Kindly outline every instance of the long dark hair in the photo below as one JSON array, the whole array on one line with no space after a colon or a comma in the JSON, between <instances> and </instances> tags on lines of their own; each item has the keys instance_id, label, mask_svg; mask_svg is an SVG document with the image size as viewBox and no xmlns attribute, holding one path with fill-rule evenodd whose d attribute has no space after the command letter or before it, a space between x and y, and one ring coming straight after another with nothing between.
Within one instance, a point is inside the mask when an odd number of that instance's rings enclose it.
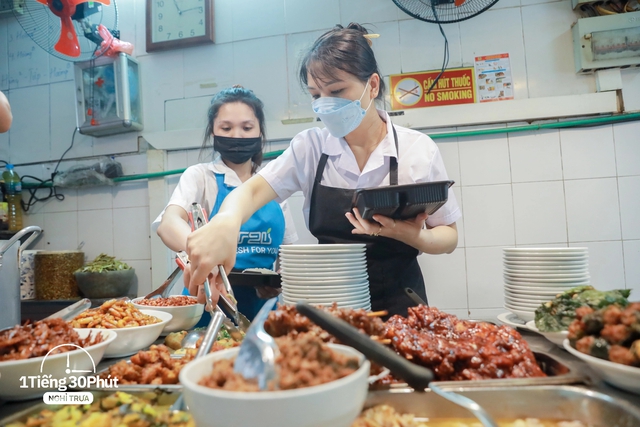
<instances>
[{"instance_id":1,"label":"long dark hair","mask_svg":"<svg viewBox=\"0 0 640 427\"><path fill-rule=\"evenodd\" d=\"M254 92L239 85L233 86L222 90L213 96L207 115L207 124L200 154L200 158L204 157L203 153L207 152L213 145L212 138L215 118L216 119L220 108L227 103L239 102L243 103L252 109L259 123L260 132L262 140L262 149L266 143L266 125L264 111L264 104L254 93ZM263 150L261 150L252 157L252 175L261 164L263 160Z\"/></svg>"},{"instance_id":2,"label":"long dark hair","mask_svg":"<svg viewBox=\"0 0 640 427\"><path fill-rule=\"evenodd\" d=\"M303 58L300 66L299 79L302 85L306 89L308 82L308 74L321 81L325 81L335 77L335 70L341 70L355 76L364 83L375 73L382 77L369 39L364 37L369 31L358 23L351 23L345 28L339 24L318 38ZM382 99L384 95L385 85L384 81L380 77L380 89L376 99Z\"/></svg>"}]
</instances>

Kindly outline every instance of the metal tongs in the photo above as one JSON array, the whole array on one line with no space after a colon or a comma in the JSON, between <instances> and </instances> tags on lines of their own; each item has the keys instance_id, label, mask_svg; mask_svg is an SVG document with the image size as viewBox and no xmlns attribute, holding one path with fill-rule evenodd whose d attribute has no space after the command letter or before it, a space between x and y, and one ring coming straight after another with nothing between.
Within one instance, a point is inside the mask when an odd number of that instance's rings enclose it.
<instances>
[{"instance_id":1,"label":"metal tongs","mask_svg":"<svg viewBox=\"0 0 640 427\"><path fill-rule=\"evenodd\" d=\"M226 290L228 297L220 293L218 303L233 319L241 331L246 332L251 324L247 317L238 310L236 300L225 270L223 266L219 265L219 272ZM203 226L209 221L205 211L199 204L194 202L191 206L188 216L193 231ZM183 266L189 263L187 254L180 251L177 255L176 262L182 262ZM205 281L205 293L208 292L210 298L210 284L208 278Z\"/></svg>"}]
</instances>

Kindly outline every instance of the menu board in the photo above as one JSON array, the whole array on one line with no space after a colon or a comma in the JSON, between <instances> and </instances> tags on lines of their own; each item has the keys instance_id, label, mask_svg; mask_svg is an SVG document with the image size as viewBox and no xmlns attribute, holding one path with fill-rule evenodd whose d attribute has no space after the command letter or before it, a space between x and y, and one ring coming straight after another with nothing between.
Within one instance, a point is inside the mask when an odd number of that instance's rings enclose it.
<instances>
[{"instance_id":1,"label":"menu board","mask_svg":"<svg viewBox=\"0 0 640 427\"><path fill-rule=\"evenodd\" d=\"M513 84L510 62L508 53L475 57L475 74L478 102L489 102L514 99Z\"/></svg>"}]
</instances>

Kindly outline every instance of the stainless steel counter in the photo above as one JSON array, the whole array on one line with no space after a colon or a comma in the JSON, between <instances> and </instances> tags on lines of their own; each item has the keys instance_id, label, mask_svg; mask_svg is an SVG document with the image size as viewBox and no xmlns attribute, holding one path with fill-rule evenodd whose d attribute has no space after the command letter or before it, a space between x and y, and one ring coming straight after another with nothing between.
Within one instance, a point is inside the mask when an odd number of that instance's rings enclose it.
<instances>
[{"instance_id":1,"label":"stainless steel counter","mask_svg":"<svg viewBox=\"0 0 640 427\"><path fill-rule=\"evenodd\" d=\"M579 359L570 354L549 341L542 336L533 332L519 329L519 331L527 341L533 351L546 353L552 356L576 371L585 375L589 380L588 384L578 386L603 393L610 396L621 399L631 404L640 409L640 396L629 393L612 387L603 382L593 370L587 365ZM8 416L41 402L41 398L29 401L21 402L0 402L0 420ZM101 362L98 366L99 371L121 359L108 359Z\"/></svg>"}]
</instances>

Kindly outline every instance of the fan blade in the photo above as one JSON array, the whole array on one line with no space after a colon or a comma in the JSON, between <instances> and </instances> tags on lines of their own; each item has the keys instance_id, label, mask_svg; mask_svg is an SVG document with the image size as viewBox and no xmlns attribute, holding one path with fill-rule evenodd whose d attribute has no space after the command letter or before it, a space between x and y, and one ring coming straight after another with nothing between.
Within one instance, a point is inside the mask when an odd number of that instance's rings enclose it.
<instances>
[{"instance_id":1,"label":"fan blade","mask_svg":"<svg viewBox=\"0 0 640 427\"><path fill-rule=\"evenodd\" d=\"M35 0L38 2L45 5L49 5L48 4L47 0Z\"/></svg>"},{"instance_id":2,"label":"fan blade","mask_svg":"<svg viewBox=\"0 0 640 427\"><path fill-rule=\"evenodd\" d=\"M55 50L68 56L75 57L80 56L80 49L78 39L70 16L63 16L61 19L61 32L59 40L55 46Z\"/></svg>"},{"instance_id":3,"label":"fan blade","mask_svg":"<svg viewBox=\"0 0 640 427\"><path fill-rule=\"evenodd\" d=\"M454 3L456 7L459 7L463 5L466 1L467 0L455 0Z\"/></svg>"}]
</instances>

